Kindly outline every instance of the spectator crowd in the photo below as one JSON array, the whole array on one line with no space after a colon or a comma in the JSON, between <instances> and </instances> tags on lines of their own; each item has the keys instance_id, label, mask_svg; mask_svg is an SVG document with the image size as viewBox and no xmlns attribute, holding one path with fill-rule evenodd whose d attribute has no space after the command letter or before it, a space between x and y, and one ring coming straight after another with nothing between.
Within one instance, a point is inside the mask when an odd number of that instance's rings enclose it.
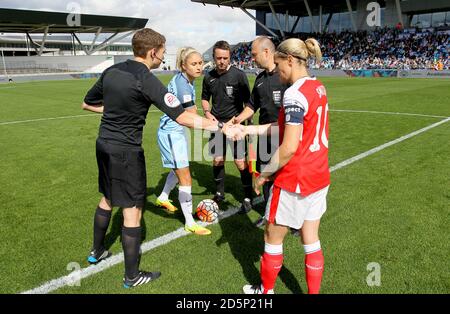
<instances>
[{"instance_id":1,"label":"spectator crowd","mask_svg":"<svg viewBox=\"0 0 450 314\"><path fill-rule=\"evenodd\" d=\"M320 42L323 52L323 59L320 65L311 64L312 68L354 70L365 69L400 69L404 70L417 69L433 69L437 70L450 69L450 46L449 37L450 31L438 31L434 29L392 29L385 28L372 31L362 31L354 32L346 31L339 33L303 34L299 36L303 40L309 37L314 37ZM251 43L242 43L235 46L233 53L232 63L240 69L251 69L255 67L251 59Z\"/></svg>"}]
</instances>

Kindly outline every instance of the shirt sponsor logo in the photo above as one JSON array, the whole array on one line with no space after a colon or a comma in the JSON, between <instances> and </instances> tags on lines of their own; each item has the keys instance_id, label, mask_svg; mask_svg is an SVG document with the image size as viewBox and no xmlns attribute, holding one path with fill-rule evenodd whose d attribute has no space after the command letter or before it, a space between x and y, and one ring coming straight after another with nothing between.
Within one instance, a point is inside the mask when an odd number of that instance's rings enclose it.
<instances>
[{"instance_id":1,"label":"shirt sponsor logo","mask_svg":"<svg viewBox=\"0 0 450 314\"><path fill-rule=\"evenodd\" d=\"M264 84L263 83L263 82L261 82L256 86L259 87Z\"/></svg>"},{"instance_id":2,"label":"shirt sponsor logo","mask_svg":"<svg viewBox=\"0 0 450 314\"><path fill-rule=\"evenodd\" d=\"M303 109L297 106L287 106L289 107L285 107L285 112L286 114L294 112L298 113L303 112Z\"/></svg>"},{"instance_id":3,"label":"shirt sponsor logo","mask_svg":"<svg viewBox=\"0 0 450 314\"><path fill-rule=\"evenodd\" d=\"M232 97L233 95L233 86L226 86L226 92L229 97Z\"/></svg>"},{"instance_id":4,"label":"shirt sponsor logo","mask_svg":"<svg viewBox=\"0 0 450 314\"><path fill-rule=\"evenodd\" d=\"M183 102L186 103L192 101L192 99L191 95L184 95L183 98Z\"/></svg>"},{"instance_id":5,"label":"shirt sponsor logo","mask_svg":"<svg viewBox=\"0 0 450 314\"><path fill-rule=\"evenodd\" d=\"M214 82L216 79L217 78L214 78L210 80L210 83Z\"/></svg>"},{"instance_id":6,"label":"shirt sponsor logo","mask_svg":"<svg viewBox=\"0 0 450 314\"><path fill-rule=\"evenodd\" d=\"M179 107L180 103L176 96L170 93L166 93L164 97L164 101L167 106L171 108Z\"/></svg>"},{"instance_id":7,"label":"shirt sponsor logo","mask_svg":"<svg viewBox=\"0 0 450 314\"><path fill-rule=\"evenodd\" d=\"M279 105L281 101L281 91L273 91L273 100L276 105Z\"/></svg>"}]
</instances>

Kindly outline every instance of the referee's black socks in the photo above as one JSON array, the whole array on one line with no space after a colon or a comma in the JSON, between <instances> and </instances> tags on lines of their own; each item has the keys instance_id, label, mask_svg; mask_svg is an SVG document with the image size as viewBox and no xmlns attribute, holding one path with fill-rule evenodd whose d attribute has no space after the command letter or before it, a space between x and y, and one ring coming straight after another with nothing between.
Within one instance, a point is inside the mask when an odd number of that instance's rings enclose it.
<instances>
[{"instance_id":1,"label":"referee's black socks","mask_svg":"<svg viewBox=\"0 0 450 314\"><path fill-rule=\"evenodd\" d=\"M125 274L128 279L133 279L137 277L139 273L139 255L140 251L141 237L142 227L128 227L122 226L122 245L124 254L125 268Z\"/></svg>"},{"instance_id":2,"label":"referee's black socks","mask_svg":"<svg viewBox=\"0 0 450 314\"><path fill-rule=\"evenodd\" d=\"M94 236L93 247L95 251L102 249L104 249L104 241L107 230L110 222L112 210L105 210L99 207L96 208L94 219Z\"/></svg>"},{"instance_id":3,"label":"referee's black socks","mask_svg":"<svg viewBox=\"0 0 450 314\"><path fill-rule=\"evenodd\" d=\"M249 171L248 167L247 166L244 170L240 170L241 181L244 188L245 198L252 200L252 195L253 197L252 190L252 175Z\"/></svg>"},{"instance_id":4,"label":"referee's black socks","mask_svg":"<svg viewBox=\"0 0 450 314\"><path fill-rule=\"evenodd\" d=\"M225 166L223 165L219 166L213 166L213 171L214 179L216 186L216 192L219 192L222 196L226 193L224 193L224 188L225 170Z\"/></svg>"}]
</instances>

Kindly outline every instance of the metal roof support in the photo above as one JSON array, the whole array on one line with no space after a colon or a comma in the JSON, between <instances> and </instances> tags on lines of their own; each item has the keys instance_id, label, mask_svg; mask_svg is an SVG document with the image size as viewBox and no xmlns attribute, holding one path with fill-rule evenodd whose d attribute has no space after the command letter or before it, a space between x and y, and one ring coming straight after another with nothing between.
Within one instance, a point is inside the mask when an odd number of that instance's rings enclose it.
<instances>
[{"instance_id":1,"label":"metal roof support","mask_svg":"<svg viewBox=\"0 0 450 314\"><path fill-rule=\"evenodd\" d=\"M322 17L323 19L322 5L320 5L319 8L319 33L322 33Z\"/></svg>"},{"instance_id":2,"label":"metal roof support","mask_svg":"<svg viewBox=\"0 0 450 314\"><path fill-rule=\"evenodd\" d=\"M285 31L288 32L289 30L289 13L287 9L285 16Z\"/></svg>"},{"instance_id":3,"label":"metal roof support","mask_svg":"<svg viewBox=\"0 0 450 314\"><path fill-rule=\"evenodd\" d=\"M304 3L307 10L309 16L311 20L311 22L313 29L314 32L317 32L317 28L314 22L314 21L309 5L308 0L304 0Z\"/></svg>"},{"instance_id":4,"label":"metal roof support","mask_svg":"<svg viewBox=\"0 0 450 314\"><path fill-rule=\"evenodd\" d=\"M297 16L297 18L294 24L293 23L293 27L291 29L290 33L294 33L296 27L300 19L300 16Z\"/></svg>"},{"instance_id":5,"label":"metal roof support","mask_svg":"<svg viewBox=\"0 0 450 314\"><path fill-rule=\"evenodd\" d=\"M398 19L402 26L403 27L404 27L402 15L402 12L400 2L399 0L396 0L396 7L397 11Z\"/></svg>"},{"instance_id":6,"label":"metal roof support","mask_svg":"<svg viewBox=\"0 0 450 314\"><path fill-rule=\"evenodd\" d=\"M285 34L281 26L280 22L276 13L271 2L272 1L268 1L269 6L271 10L273 17L275 20L277 24L278 28L281 33L282 37L285 38Z\"/></svg>"},{"instance_id":7,"label":"metal roof support","mask_svg":"<svg viewBox=\"0 0 450 314\"><path fill-rule=\"evenodd\" d=\"M40 48L38 55L41 56L44 48L46 39L48 34L49 26L47 26L44 31L44 33Z\"/></svg>"},{"instance_id":8,"label":"metal roof support","mask_svg":"<svg viewBox=\"0 0 450 314\"><path fill-rule=\"evenodd\" d=\"M39 45L33 41L33 40L29 34L29 32L26 32L27 37L36 53L38 53L38 49L37 48Z\"/></svg>"},{"instance_id":9,"label":"metal roof support","mask_svg":"<svg viewBox=\"0 0 450 314\"><path fill-rule=\"evenodd\" d=\"M89 52L84 46L80 40L74 32L72 32L72 35L77 41L83 50L86 54L87 55L89 55Z\"/></svg>"},{"instance_id":10,"label":"metal roof support","mask_svg":"<svg viewBox=\"0 0 450 314\"><path fill-rule=\"evenodd\" d=\"M259 25L269 33L275 37L276 38L280 37L279 36L271 30L265 25L256 19L253 15L248 12L245 8L241 7L241 10L245 13Z\"/></svg>"},{"instance_id":11,"label":"metal roof support","mask_svg":"<svg viewBox=\"0 0 450 314\"><path fill-rule=\"evenodd\" d=\"M135 33L138 30L133 30L129 32L128 32L121 36L113 40L113 38L120 33L116 33L114 34L90 52L92 54L100 50L104 49L108 47L117 41L121 40L122 39Z\"/></svg>"},{"instance_id":12,"label":"metal roof support","mask_svg":"<svg viewBox=\"0 0 450 314\"><path fill-rule=\"evenodd\" d=\"M328 31L328 27L333 15L333 11L332 13L331 11L328 17L326 22L325 23L323 31L326 32Z\"/></svg>"},{"instance_id":13,"label":"metal roof support","mask_svg":"<svg viewBox=\"0 0 450 314\"><path fill-rule=\"evenodd\" d=\"M356 32L357 30L356 24L353 17L353 13L351 5L350 0L346 0L347 6L349 13L352 26L354 31Z\"/></svg>"},{"instance_id":14,"label":"metal roof support","mask_svg":"<svg viewBox=\"0 0 450 314\"><path fill-rule=\"evenodd\" d=\"M102 31L102 27L99 27L94 38L92 43L89 49L89 54L88 52L89 56L91 54L93 49L94 49L94 45L98 37Z\"/></svg>"}]
</instances>

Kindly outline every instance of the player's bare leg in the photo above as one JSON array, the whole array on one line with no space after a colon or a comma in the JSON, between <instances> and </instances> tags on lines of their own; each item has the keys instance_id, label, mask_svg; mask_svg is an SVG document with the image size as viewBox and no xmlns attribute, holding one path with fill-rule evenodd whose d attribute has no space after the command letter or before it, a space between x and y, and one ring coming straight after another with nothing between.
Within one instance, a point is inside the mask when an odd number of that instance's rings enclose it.
<instances>
[{"instance_id":1,"label":"player's bare leg","mask_svg":"<svg viewBox=\"0 0 450 314\"><path fill-rule=\"evenodd\" d=\"M301 238L303 246L305 250L305 267L306 277L308 288L308 294L318 294L320 290L321 283L324 265L324 259L320 244L319 237L319 230L320 220L316 220L310 221L305 220L303 225L301 229Z\"/></svg>"}]
</instances>

